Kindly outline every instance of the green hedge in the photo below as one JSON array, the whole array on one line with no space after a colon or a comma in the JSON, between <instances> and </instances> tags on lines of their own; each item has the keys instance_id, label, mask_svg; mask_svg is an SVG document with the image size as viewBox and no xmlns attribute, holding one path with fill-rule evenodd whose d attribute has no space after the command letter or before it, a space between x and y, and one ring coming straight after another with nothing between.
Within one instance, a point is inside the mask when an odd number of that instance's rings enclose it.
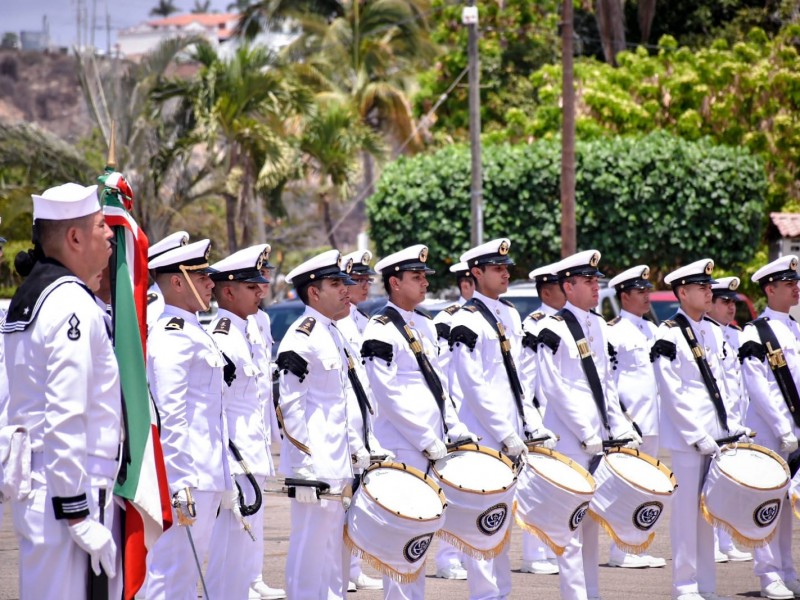
<instances>
[{"instance_id":1,"label":"green hedge","mask_svg":"<svg viewBox=\"0 0 800 600\"><path fill-rule=\"evenodd\" d=\"M576 210L579 249L596 248L603 253L603 271L610 275L641 262L663 272L686 262L709 256L726 270L742 266L753 258L761 236L767 182L762 161L741 147L718 146L705 139L691 142L659 132L645 136L604 139L577 144ZM431 266L438 271L432 282L434 288L452 284L446 270L470 244L470 156L468 147L453 146L432 154L400 159L385 168L375 194L366 202L371 232L379 257L416 243L429 245ZM512 255L516 263L514 277L525 277L530 269L560 258L560 140L544 140L528 145L487 146L483 150L484 180L484 240L507 235L512 241Z\"/></svg>"}]
</instances>

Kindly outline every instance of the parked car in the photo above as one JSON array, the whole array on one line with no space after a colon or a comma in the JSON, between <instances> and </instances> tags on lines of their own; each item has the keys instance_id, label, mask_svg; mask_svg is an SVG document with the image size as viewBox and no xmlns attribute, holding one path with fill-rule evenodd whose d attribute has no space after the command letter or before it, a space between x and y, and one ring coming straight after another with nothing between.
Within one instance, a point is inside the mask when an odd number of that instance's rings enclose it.
<instances>
[{"instance_id":1,"label":"parked car","mask_svg":"<svg viewBox=\"0 0 800 600\"><path fill-rule=\"evenodd\" d=\"M541 302L536 291L536 286L534 282L526 281L519 281L511 284L507 292L501 296L512 303L519 313L523 320L530 314L540 308ZM615 290L608 288L605 282L601 281L599 305L599 309L605 319L607 320L612 318L619 314L619 305L616 297Z\"/></svg>"},{"instance_id":2,"label":"parked car","mask_svg":"<svg viewBox=\"0 0 800 600\"><path fill-rule=\"evenodd\" d=\"M652 311L656 317L655 321L657 324L664 320L671 318L677 311L679 305L678 300L674 293L670 290L653 290L650 295L651 305ZM737 301L735 319L736 324L742 326L754 319L758 316L752 301L745 295L741 293L737 293Z\"/></svg>"}]
</instances>

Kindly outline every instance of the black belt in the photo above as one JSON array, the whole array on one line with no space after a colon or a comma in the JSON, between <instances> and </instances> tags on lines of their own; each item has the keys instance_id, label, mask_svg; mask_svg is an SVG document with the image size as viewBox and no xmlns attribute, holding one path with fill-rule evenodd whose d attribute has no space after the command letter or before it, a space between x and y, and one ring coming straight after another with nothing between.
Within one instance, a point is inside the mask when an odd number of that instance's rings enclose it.
<instances>
[{"instance_id":1,"label":"black belt","mask_svg":"<svg viewBox=\"0 0 800 600\"><path fill-rule=\"evenodd\" d=\"M791 372L785 360L783 351L773 331L765 318L758 318L751 323L756 329L762 342L766 349L766 355L767 361L796 426L800 427L800 397Z\"/></svg>"}]
</instances>

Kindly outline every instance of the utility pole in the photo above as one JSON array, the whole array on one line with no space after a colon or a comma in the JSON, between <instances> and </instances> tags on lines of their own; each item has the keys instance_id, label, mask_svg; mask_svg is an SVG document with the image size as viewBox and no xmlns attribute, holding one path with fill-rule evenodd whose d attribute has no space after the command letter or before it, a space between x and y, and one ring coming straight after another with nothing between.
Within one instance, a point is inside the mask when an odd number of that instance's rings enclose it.
<instances>
[{"instance_id":1,"label":"utility pole","mask_svg":"<svg viewBox=\"0 0 800 600\"><path fill-rule=\"evenodd\" d=\"M475 0L468 0L468 5L462 9L462 23L468 27L468 57L469 113L469 125L471 156L471 242L472 247L482 244L483 239L483 201L482 180L480 102L478 40L478 9L475 5Z\"/></svg>"},{"instance_id":2,"label":"utility pole","mask_svg":"<svg viewBox=\"0 0 800 600\"><path fill-rule=\"evenodd\" d=\"M576 253L575 181L575 100L573 62L573 7L572 0L563 0L562 27L562 97L563 105L561 184L561 252L562 258Z\"/></svg>"}]
</instances>

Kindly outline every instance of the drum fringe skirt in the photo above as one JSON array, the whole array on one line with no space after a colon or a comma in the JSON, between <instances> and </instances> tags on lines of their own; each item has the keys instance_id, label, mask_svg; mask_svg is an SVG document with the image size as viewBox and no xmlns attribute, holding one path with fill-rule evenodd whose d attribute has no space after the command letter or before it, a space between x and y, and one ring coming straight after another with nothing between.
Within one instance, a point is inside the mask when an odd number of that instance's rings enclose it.
<instances>
[{"instance_id":1,"label":"drum fringe skirt","mask_svg":"<svg viewBox=\"0 0 800 600\"><path fill-rule=\"evenodd\" d=\"M727 522L711 514L705 502L705 496L701 493L700 500L700 509L705 521L712 526L721 528L729 534L736 544L750 548L757 548L765 546L770 543L779 530L775 527L772 532L764 538L756 539L747 537L738 532L734 527Z\"/></svg>"},{"instance_id":2,"label":"drum fringe skirt","mask_svg":"<svg viewBox=\"0 0 800 600\"><path fill-rule=\"evenodd\" d=\"M534 525L525 522L517 513L517 503L515 500L512 511L513 511L516 524L526 532L536 537L550 549L556 556L560 556L564 553L565 547L559 546L545 533Z\"/></svg>"},{"instance_id":3,"label":"drum fringe skirt","mask_svg":"<svg viewBox=\"0 0 800 600\"><path fill-rule=\"evenodd\" d=\"M655 532L651 532L644 542L637 545L631 544L621 540L613 528L603 517L589 509L588 516L599 524L599 525L612 539L619 549L626 553L635 554L641 554L650 546L655 536Z\"/></svg>"},{"instance_id":4,"label":"drum fringe skirt","mask_svg":"<svg viewBox=\"0 0 800 600\"><path fill-rule=\"evenodd\" d=\"M401 584L411 583L417 580L424 569L424 559L422 565L415 572L407 573L402 573L395 569L391 566L372 555L362 549L350 538L347 525L344 525L343 536L344 544L351 553L369 565L380 573Z\"/></svg>"},{"instance_id":5,"label":"drum fringe skirt","mask_svg":"<svg viewBox=\"0 0 800 600\"><path fill-rule=\"evenodd\" d=\"M467 543L460 538L447 531L439 530L435 535L440 539L448 543L461 552L477 560L489 560L499 555L510 540L510 527L508 527L499 544L492 548L484 550L479 549Z\"/></svg>"}]
</instances>

